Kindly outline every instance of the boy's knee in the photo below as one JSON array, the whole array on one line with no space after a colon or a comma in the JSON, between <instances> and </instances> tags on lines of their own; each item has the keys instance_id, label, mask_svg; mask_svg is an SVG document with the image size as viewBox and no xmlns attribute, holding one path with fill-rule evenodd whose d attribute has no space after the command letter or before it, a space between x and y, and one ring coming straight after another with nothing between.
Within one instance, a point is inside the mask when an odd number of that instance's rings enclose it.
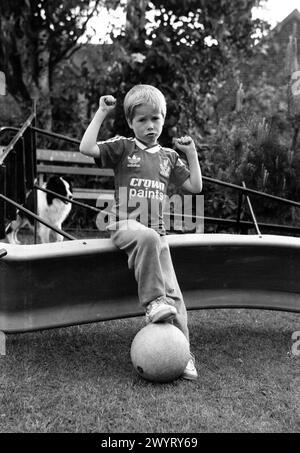
<instances>
[{"instance_id":1,"label":"boy's knee","mask_svg":"<svg viewBox=\"0 0 300 453\"><path fill-rule=\"evenodd\" d=\"M152 229L148 228L150 229L140 230L137 235L138 237L138 242L139 246L150 247L160 247L160 237L158 233Z\"/></svg>"}]
</instances>

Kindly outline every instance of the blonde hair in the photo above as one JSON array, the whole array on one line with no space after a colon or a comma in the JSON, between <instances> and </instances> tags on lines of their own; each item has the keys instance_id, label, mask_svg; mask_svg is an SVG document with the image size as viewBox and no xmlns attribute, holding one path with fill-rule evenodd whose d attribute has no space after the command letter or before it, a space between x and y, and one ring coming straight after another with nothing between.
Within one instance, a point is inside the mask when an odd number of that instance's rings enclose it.
<instances>
[{"instance_id":1,"label":"blonde hair","mask_svg":"<svg viewBox=\"0 0 300 453\"><path fill-rule=\"evenodd\" d=\"M166 113L166 101L164 96L160 90L155 87L150 85L140 84L141 85L136 85L132 88L129 91L126 95L124 101L124 110L127 121L132 121L134 114L134 109L138 106L145 104L150 104L154 107L158 108L165 119Z\"/></svg>"}]
</instances>

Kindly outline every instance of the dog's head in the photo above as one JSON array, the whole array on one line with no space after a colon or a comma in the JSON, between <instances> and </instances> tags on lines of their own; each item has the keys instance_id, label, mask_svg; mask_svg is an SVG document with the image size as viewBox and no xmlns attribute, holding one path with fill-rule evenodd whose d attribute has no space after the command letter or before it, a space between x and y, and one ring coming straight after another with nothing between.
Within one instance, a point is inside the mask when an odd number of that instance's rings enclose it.
<instances>
[{"instance_id":1,"label":"dog's head","mask_svg":"<svg viewBox=\"0 0 300 453\"><path fill-rule=\"evenodd\" d=\"M72 190L72 185L71 180L66 180L68 179L58 176L51 176L48 181L46 185L46 189L51 190L51 191L68 198L72 199L73 195ZM56 199L55 195L47 193L47 203L50 205L55 197ZM68 203L66 201L62 200L66 203Z\"/></svg>"}]
</instances>

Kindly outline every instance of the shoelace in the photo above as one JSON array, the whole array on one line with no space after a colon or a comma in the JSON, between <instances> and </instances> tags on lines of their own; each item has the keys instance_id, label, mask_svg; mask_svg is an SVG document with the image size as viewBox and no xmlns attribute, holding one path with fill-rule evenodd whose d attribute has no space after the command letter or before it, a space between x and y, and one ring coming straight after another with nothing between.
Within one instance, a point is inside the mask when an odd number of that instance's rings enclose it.
<instances>
[{"instance_id":1,"label":"shoelace","mask_svg":"<svg viewBox=\"0 0 300 453\"><path fill-rule=\"evenodd\" d=\"M163 300L163 296L155 300L150 303L147 309L147 313L148 313L153 309L154 309L160 305Z\"/></svg>"}]
</instances>

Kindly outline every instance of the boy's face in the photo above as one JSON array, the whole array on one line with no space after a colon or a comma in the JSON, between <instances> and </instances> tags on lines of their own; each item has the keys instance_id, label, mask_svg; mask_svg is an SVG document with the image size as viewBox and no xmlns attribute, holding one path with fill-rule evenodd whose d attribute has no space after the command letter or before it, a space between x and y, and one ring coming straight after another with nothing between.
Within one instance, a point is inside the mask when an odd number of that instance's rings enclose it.
<instances>
[{"instance_id":1,"label":"boy's face","mask_svg":"<svg viewBox=\"0 0 300 453\"><path fill-rule=\"evenodd\" d=\"M142 104L136 107L134 111L134 115L132 121L128 121L129 126L134 132L136 138L147 146L149 147L155 145L158 139L161 134L164 123L164 118L160 111L155 107L151 105L147 104Z\"/></svg>"}]
</instances>

